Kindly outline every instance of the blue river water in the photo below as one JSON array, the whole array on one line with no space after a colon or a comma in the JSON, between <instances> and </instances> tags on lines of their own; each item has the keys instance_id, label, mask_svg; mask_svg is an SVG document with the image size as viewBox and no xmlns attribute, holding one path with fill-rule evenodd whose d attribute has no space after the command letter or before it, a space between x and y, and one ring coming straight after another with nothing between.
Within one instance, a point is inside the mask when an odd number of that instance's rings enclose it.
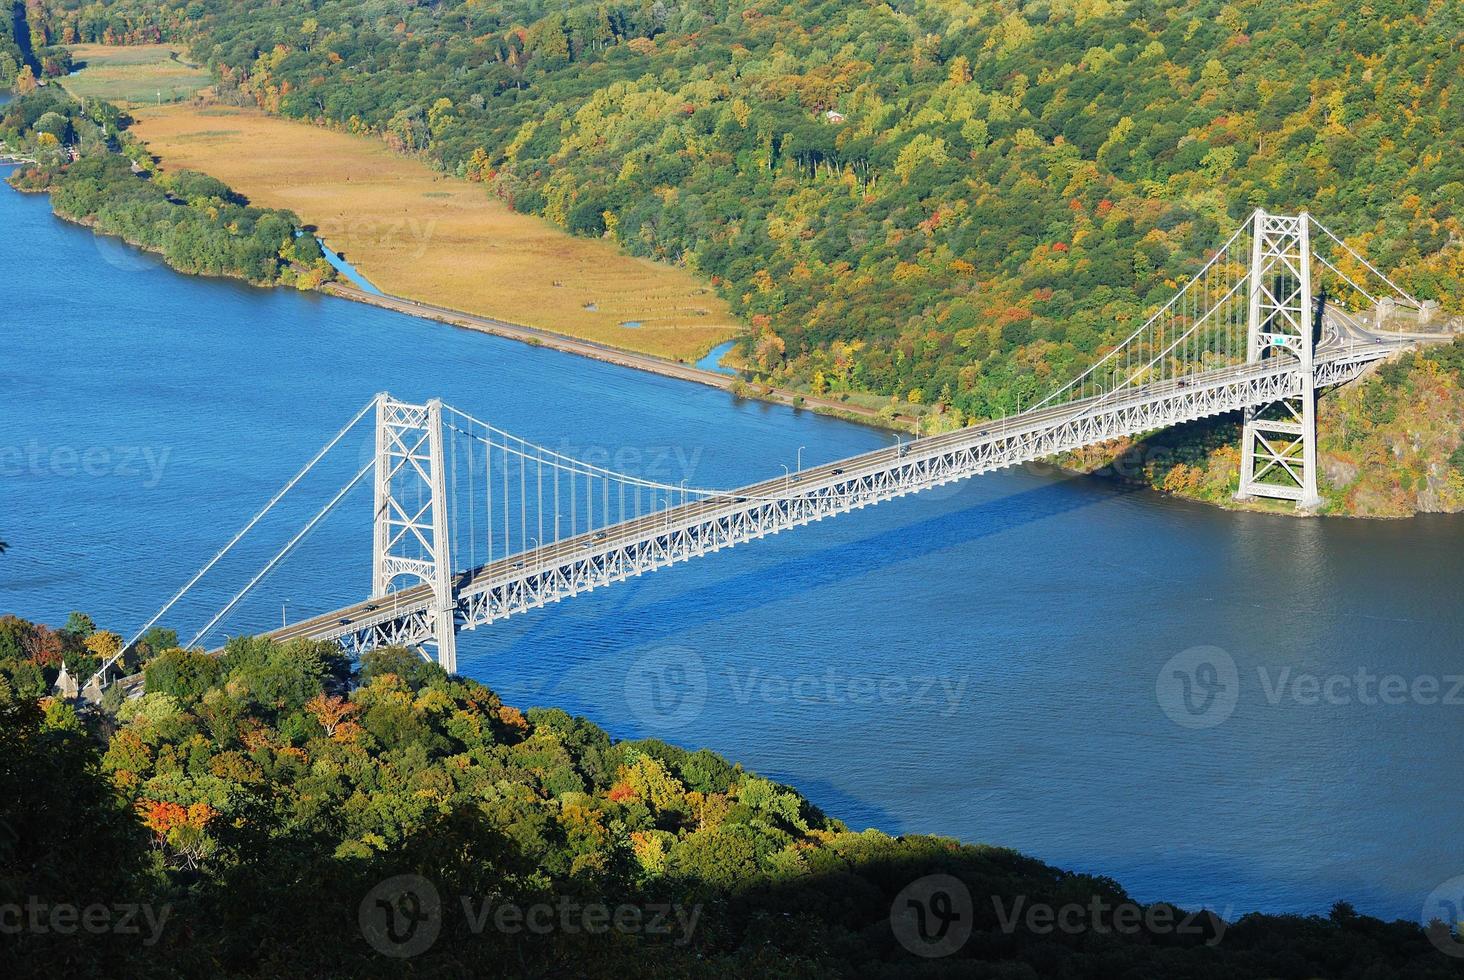
<instances>
[{"instance_id":1,"label":"blue river water","mask_svg":"<svg viewBox=\"0 0 1464 980\"><path fill-rule=\"evenodd\" d=\"M367 279L342 255L334 251L332 247L322 240L317 238L326 261L352 284L364 291L376 295L383 295L382 291Z\"/></svg>"},{"instance_id":2,"label":"blue river water","mask_svg":"<svg viewBox=\"0 0 1464 980\"><path fill-rule=\"evenodd\" d=\"M721 360L736 346L736 341L727 341L715 347L696 362L695 366L704 370L714 371L727 374L737 374L736 369L721 365Z\"/></svg>"},{"instance_id":3,"label":"blue river water","mask_svg":"<svg viewBox=\"0 0 1464 980\"><path fill-rule=\"evenodd\" d=\"M1321 912L1340 897L1373 914L1417 919L1426 893L1464 869L1453 809L1464 790L1464 695L1460 695L1464 521L1345 522L1226 513L1095 480L1030 468L995 474L814 525L462 635L459 667L520 706L555 705L589 717L620 737L656 736L691 747L707 746L798 789L846 823L1010 846L1061 866L1114 876L1136 896L1237 914L1249 910ZM74 608L123 633L144 621L374 392L446 400L528 439L672 485L730 486L781 472L781 466L830 460L887 443L878 431L335 299L177 275L152 258L53 218L45 199L0 190L0 539L0 610L58 624ZM230 631L259 629L360 598L370 587L370 496L358 491L225 624ZM361 429L232 556L165 620L189 637L373 450ZM1400 677L1409 694L1381 699L1369 678Z\"/></svg>"}]
</instances>

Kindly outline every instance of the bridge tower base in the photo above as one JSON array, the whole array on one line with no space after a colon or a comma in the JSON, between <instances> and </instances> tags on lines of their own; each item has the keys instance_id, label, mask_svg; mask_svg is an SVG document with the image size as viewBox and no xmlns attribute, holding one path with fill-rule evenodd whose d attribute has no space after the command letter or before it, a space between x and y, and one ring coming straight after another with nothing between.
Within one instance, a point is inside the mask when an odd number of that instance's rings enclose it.
<instances>
[{"instance_id":1,"label":"bridge tower base","mask_svg":"<svg viewBox=\"0 0 1464 980\"><path fill-rule=\"evenodd\" d=\"M450 673L456 671L456 598L452 583L452 565L441 401L435 399L422 406L399 402L382 392L377 401L372 596L386 597L399 577L409 576L429 585L433 592L433 640L437 662Z\"/></svg>"},{"instance_id":2,"label":"bridge tower base","mask_svg":"<svg viewBox=\"0 0 1464 980\"><path fill-rule=\"evenodd\" d=\"M1295 394L1245 413L1241 447L1242 456L1237 500L1259 497L1293 500L1301 510L1315 509L1323 503L1317 485L1314 347L1315 343L1314 304L1311 274L1310 218L1306 211L1297 216L1273 215L1258 209L1254 216L1250 273L1247 353L1250 364L1271 357L1291 357L1297 361Z\"/></svg>"}]
</instances>

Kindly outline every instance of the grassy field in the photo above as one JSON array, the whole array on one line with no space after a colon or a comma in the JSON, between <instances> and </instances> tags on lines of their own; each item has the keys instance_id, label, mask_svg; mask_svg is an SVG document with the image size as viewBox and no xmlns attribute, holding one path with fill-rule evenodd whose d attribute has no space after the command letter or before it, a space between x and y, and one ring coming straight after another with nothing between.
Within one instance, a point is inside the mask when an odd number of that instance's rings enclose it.
<instances>
[{"instance_id":1,"label":"grassy field","mask_svg":"<svg viewBox=\"0 0 1464 980\"><path fill-rule=\"evenodd\" d=\"M573 237L535 217L518 214L488 195L482 186L444 176L421 163L392 153L382 143L233 107L186 104L134 109L134 132L162 162L163 168L190 168L216 176L259 205L293 210L374 284L386 292L631 350L689 361L742 330L713 288L683 270L623 255L611 242Z\"/></svg>"},{"instance_id":2,"label":"grassy field","mask_svg":"<svg viewBox=\"0 0 1464 980\"><path fill-rule=\"evenodd\" d=\"M70 46L70 50L79 69L78 73L60 80L63 86L75 96L105 98L117 103L129 105L166 103L188 98L194 93L210 84L210 76L205 69L192 67L179 60L177 51L165 45L113 46L83 44Z\"/></svg>"}]
</instances>

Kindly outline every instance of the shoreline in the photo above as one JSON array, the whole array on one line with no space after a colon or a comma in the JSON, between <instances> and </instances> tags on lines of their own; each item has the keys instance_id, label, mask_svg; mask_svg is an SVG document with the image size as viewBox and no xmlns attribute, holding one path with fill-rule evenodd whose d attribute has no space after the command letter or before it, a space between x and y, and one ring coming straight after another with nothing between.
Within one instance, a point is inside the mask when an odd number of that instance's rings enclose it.
<instances>
[{"instance_id":1,"label":"shoreline","mask_svg":"<svg viewBox=\"0 0 1464 980\"><path fill-rule=\"evenodd\" d=\"M755 387L745 377L706 370L681 362L626 350L500 319L391 295L370 293L354 285L337 280L319 287L318 292L339 298L528 344L592 359L622 367L721 389L735 395L737 386ZM739 396L809 411L894 432L901 432L914 420L906 416L896 416L890 424L881 419L878 410L776 388L765 393L758 387Z\"/></svg>"},{"instance_id":2,"label":"shoreline","mask_svg":"<svg viewBox=\"0 0 1464 980\"><path fill-rule=\"evenodd\" d=\"M683 266L631 254L603 236L575 235L537 215L517 211L483 185L447 173L412 154L395 152L382 141L245 106L198 104L137 108L129 132L154 158L163 174L182 167L212 175L259 205L290 211L375 286L395 297L430 302L446 310L463 311L690 365L717 344L745 335L748 328L711 283ZM853 403L881 409L884 403L851 395Z\"/></svg>"},{"instance_id":3,"label":"shoreline","mask_svg":"<svg viewBox=\"0 0 1464 980\"><path fill-rule=\"evenodd\" d=\"M915 421L914 417L898 413L891 421L881 418L879 410L812 395L755 384L740 374L727 374L706 370L683 362L632 351L539 328L422 301L407 299L387 293L371 293L341 278L318 286L315 292L453 326L604 362L626 368L721 389L735 396L777 404L892 432L905 432ZM99 229L92 220L61 214L52 207L52 216L97 234L119 240L159 258L163 254L117 234ZM21 194L49 195L49 188L21 188L6 179L6 186ZM276 288L280 283L260 283L234 276L224 277L262 288ZM0 157L0 165L19 165L20 161L8 162ZM193 275L168 265L177 274Z\"/></svg>"}]
</instances>

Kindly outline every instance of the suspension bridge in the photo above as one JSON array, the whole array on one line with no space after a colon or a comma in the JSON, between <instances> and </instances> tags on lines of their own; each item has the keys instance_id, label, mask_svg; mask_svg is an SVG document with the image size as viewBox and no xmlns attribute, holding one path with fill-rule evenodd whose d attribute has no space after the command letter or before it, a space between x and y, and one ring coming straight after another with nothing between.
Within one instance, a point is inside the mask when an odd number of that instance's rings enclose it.
<instances>
[{"instance_id":1,"label":"suspension bridge","mask_svg":"<svg viewBox=\"0 0 1464 980\"><path fill-rule=\"evenodd\" d=\"M123 647L127 649L164 615L366 418L375 418L375 453L187 644L204 646L240 604L349 493L370 477L374 485L371 595L350 606L281 626L267 637L331 641L353 655L392 644L414 647L454 672L458 633L729 547L982 473L1211 416L1243 414L1239 496L1283 499L1303 508L1317 507L1316 391L1352 380L1381 358L1446 335L1395 329L1406 316L1425 321L1431 312L1308 214L1277 215L1258 210L1152 315L1083 371L1024 412L794 472L737 488L686 487L637 478L545 449L439 400L415 405L378 393ZM1355 314L1327 297L1348 295L1372 314ZM93 679L106 684L116 656Z\"/></svg>"}]
</instances>

